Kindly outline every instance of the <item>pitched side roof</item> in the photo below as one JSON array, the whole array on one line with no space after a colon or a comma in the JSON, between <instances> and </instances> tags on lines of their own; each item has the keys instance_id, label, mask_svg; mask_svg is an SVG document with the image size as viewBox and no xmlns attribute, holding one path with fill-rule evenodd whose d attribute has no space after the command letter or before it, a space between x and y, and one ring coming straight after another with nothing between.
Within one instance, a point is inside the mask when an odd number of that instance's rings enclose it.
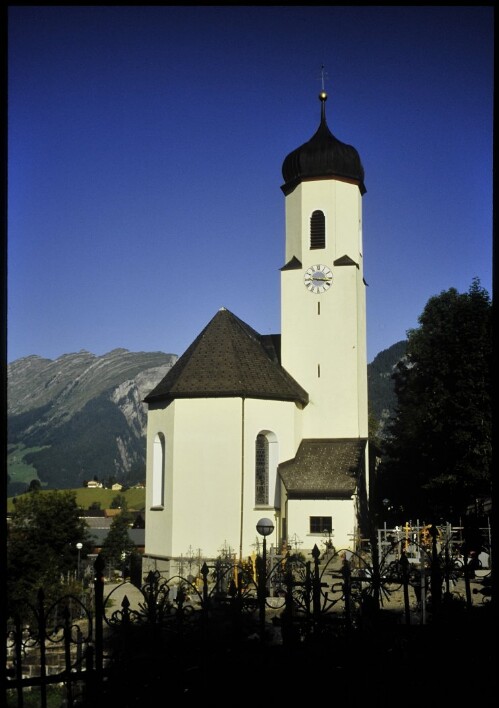
<instances>
[{"instance_id":1,"label":"pitched side roof","mask_svg":"<svg viewBox=\"0 0 499 708\"><path fill-rule=\"evenodd\" d=\"M89 534L89 542L97 547L102 547L109 533L109 529L103 528L93 528ZM138 529L128 528L127 532L129 540L137 547L143 547L145 544L145 529Z\"/></svg>"},{"instance_id":2,"label":"pitched side roof","mask_svg":"<svg viewBox=\"0 0 499 708\"><path fill-rule=\"evenodd\" d=\"M85 518L85 520L88 528L93 530L98 529L109 529L113 520L112 518L102 516L102 517L90 516Z\"/></svg>"},{"instance_id":3,"label":"pitched side roof","mask_svg":"<svg viewBox=\"0 0 499 708\"><path fill-rule=\"evenodd\" d=\"M284 462L279 465L279 472L290 498L349 498L355 492L358 480L363 468L367 440L362 438L353 439L306 439L301 442L295 458Z\"/></svg>"},{"instance_id":4,"label":"pitched side roof","mask_svg":"<svg viewBox=\"0 0 499 708\"><path fill-rule=\"evenodd\" d=\"M245 397L293 401L304 405L308 404L308 394L285 370L279 363L280 355L279 350L280 338L276 335L262 336L225 308L221 308L161 381L144 399L148 403L167 399L205 397Z\"/></svg>"}]
</instances>

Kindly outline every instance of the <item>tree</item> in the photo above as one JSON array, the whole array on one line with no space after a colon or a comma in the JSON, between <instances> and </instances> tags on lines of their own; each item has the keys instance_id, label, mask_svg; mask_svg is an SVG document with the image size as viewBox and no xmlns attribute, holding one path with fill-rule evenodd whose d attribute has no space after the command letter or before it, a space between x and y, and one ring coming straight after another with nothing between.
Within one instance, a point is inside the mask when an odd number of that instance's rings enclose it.
<instances>
[{"instance_id":1,"label":"tree","mask_svg":"<svg viewBox=\"0 0 499 708\"><path fill-rule=\"evenodd\" d=\"M409 519L457 521L475 499L491 494L492 420L491 384L492 360L492 307L489 295L481 286L478 279L474 279L468 293L461 294L453 288L429 299L419 320L419 327L408 331L407 354L396 367L394 379L397 402L396 413L390 424L380 471L379 499L389 498L392 505Z\"/></svg>"},{"instance_id":2,"label":"tree","mask_svg":"<svg viewBox=\"0 0 499 708\"><path fill-rule=\"evenodd\" d=\"M133 519L125 504L125 507L113 520L106 538L103 544L101 553L105 561L110 565L117 566L122 563L123 554L128 557L134 551L135 547L128 534L128 531L131 526Z\"/></svg>"},{"instance_id":3,"label":"tree","mask_svg":"<svg viewBox=\"0 0 499 708\"><path fill-rule=\"evenodd\" d=\"M45 594L49 596L57 594L61 588L61 579L70 571L76 571L78 557L77 542L88 543L87 523L80 516L80 511L76 502L76 494L71 491L36 491L32 493L17 497L12 517L8 527L7 550L7 598L10 611L18 610L27 602L34 603L39 588L43 587Z\"/></svg>"},{"instance_id":4,"label":"tree","mask_svg":"<svg viewBox=\"0 0 499 708\"><path fill-rule=\"evenodd\" d=\"M371 412L369 412L368 417L368 435L369 441L378 446L380 445L380 426L381 428L380 420Z\"/></svg>"},{"instance_id":5,"label":"tree","mask_svg":"<svg viewBox=\"0 0 499 708\"><path fill-rule=\"evenodd\" d=\"M120 509L127 510L127 504L126 497L122 494L117 494L112 500L110 506L111 509Z\"/></svg>"}]
</instances>

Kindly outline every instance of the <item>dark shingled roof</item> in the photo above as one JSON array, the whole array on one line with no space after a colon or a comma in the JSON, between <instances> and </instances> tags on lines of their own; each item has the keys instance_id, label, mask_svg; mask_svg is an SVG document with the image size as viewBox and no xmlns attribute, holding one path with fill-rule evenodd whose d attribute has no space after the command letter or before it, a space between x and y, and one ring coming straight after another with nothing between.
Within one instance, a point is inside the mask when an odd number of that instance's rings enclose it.
<instances>
[{"instance_id":1,"label":"dark shingled roof","mask_svg":"<svg viewBox=\"0 0 499 708\"><path fill-rule=\"evenodd\" d=\"M282 166L282 172L285 183L282 189L285 194L290 193L302 180L334 177L351 180L358 184L361 194L366 192L364 181L364 170L357 150L352 146L339 141L330 131L326 121L325 112L325 103L327 96L323 91L319 96L321 103L321 121L318 129L310 140L287 155Z\"/></svg>"},{"instance_id":2,"label":"dark shingled roof","mask_svg":"<svg viewBox=\"0 0 499 708\"><path fill-rule=\"evenodd\" d=\"M225 308L221 308L213 318L161 381L145 398L146 403L179 398L216 397L242 397L291 401L304 405L308 404L308 394L285 370L280 364L280 337L276 335L262 336Z\"/></svg>"},{"instance_id":3,"label":"dark shingled roof","mask_svg":"<svg viewBox=\"0 0 499 708\"><path fill-rule=\"evenodd\" d=\"M359 476L362 472L367 439L360 438L354 439L308 439L302 440L295 458L284 462L279 465L279 472L290 498L350 498L356 489Z\"/></svg>"}]
</instances>

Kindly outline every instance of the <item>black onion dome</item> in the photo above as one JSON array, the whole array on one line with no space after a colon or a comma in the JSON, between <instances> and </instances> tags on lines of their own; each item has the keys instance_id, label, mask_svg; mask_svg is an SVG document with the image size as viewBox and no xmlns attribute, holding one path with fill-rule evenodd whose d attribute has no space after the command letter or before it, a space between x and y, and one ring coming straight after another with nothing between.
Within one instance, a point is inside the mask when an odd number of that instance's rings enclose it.
<instances>
[{"instance_id":1,"label":"black onion dome","mask_svg":"<svg viewBox=\"0 0 499 708\"><path fill-rule=\"evenodd\" d=\"M362 195L366 192L364 181L364 170L358 153L355 148L340 141L332 134L327 125L325 114L325 103L328 95L322 91L319 95L321 103L321 121L318 129L309 141L293 151L285 159L282 166L282 172L285 183L282 188L285 193L289 193L300 182L309 178L334 177L350 179L358 183Z\"/></svg>"}]
</instances>

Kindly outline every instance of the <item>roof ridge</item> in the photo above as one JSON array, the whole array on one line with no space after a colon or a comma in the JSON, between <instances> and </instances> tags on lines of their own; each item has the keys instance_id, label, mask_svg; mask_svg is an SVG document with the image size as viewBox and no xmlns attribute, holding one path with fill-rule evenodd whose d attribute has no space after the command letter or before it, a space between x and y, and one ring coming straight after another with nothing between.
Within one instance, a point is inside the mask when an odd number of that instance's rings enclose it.
<instances>
[{"instance_id":1,"label":"roof ridge","mask_svg":"<svg viewBox=\"0 0 499 708\"><path fill-rule=\"evenodd\" d=\"M147 403L162 399L206 397L252 397L294 401L306 405L309 396L281 365L271 338L264 338L257 331L226 308L221 308L161 381L144 399Z\"/></svg>"}]
</instances>

